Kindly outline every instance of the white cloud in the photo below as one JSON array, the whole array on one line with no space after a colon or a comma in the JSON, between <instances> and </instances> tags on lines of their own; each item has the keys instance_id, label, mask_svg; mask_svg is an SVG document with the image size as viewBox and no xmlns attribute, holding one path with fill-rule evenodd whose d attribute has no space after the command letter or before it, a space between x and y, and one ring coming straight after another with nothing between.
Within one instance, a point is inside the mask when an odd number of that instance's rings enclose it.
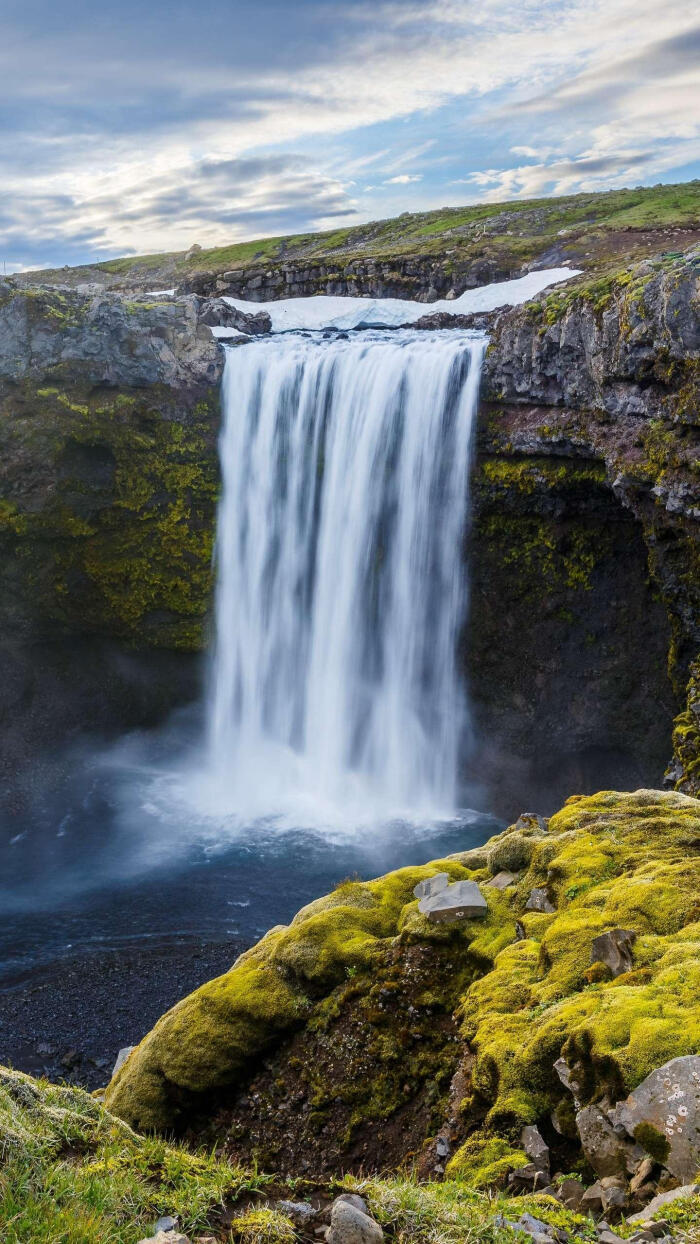
<instances>
[{"instance_id":1,"label":"white cloud","mask_svg":"<svg viewBox=\"0 0 700 1244\"><path fill-rule=\"evenodd\" d=\"M384 185L391 185L395 184L400 185L405 185L410 183L414 183L422 181L424 175L420 174L408 175L410 174L402 174L385 180Z\"/></svg>"}]
</instances>

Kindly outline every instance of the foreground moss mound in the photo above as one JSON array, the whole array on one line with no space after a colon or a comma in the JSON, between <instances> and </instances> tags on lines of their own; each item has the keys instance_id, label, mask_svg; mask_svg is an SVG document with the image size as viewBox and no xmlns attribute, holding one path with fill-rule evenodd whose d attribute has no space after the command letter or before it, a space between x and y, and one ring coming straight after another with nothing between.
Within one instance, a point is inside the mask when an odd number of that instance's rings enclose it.
<instances>
[{"instance_id":1,"label":"foreground moss mound","mask_svg":"<svg viewBox=\"0 0 700 1244\"><path fill-rule=\"evenodd\" d=\"M311 1120L319 1135L315 1142L298 1109L296 1127L306 1146L324 1148L323 1123L340 1135L340 1102L353 1079L348 1144L356 1121L401 1114L400 1088L378 1095L371 1086L402 1085L411 1066L411 1093L419 1092L420 1064L414 1068L404 1040L401 993L410 989L412 956L421 949L456 982L450 1002L461 1025L461 1042L446 1026L443 1066L453 1073L452 1134L464 1142L452 1158L447 1173L476 1187L502 1183L509 1170L525 1161L518 1144L521 1126L557 1116L562 1135L575 1145L571 1098L553 1067L562 1056L575 1073L580 1100L619 1099L668 1059L700 1050L700 801L677 792L639 791L572 798L547 824L527 816L481 848L418 868L403 869L370 883L350 882L302 910L289 927L275 928L225 975L199 989L163 1017L108 1087L107 1104L115 1113L144 1130L184 1126L231 1100L231 1135L236 1135L236 1094L253 1081L262 1113L258 1131L284 1109L284 1097L313 1090ZM444 869L454 879L471 877L481 884L490 906L485 920L432 926L419 914L412 890L418 880ZM618 927L635 933L631 970L616 977L592 955L593 938ZM437 1032L440 1000L423 987L410 995L412 1030ZM363 1029L361 1075L346 1037L360 1006ZM526 909L533 888L545 891L553 910L549 914ZM265 1055L273 1057L269 1100L256 1076ZM503 868L515 873L515 882L502 892L487 883ZM236 1158L264 1156L266 1151L245 1150L245 1136L230 1149ZM425 1058L424 1076L434 1077L436 1062ZM248 1115L238 1135L255 1130ZM322 1068L330 1083L318 1083ZM435 1111L425 1119L435 1129Z\"/></svg>"}]
</instances>

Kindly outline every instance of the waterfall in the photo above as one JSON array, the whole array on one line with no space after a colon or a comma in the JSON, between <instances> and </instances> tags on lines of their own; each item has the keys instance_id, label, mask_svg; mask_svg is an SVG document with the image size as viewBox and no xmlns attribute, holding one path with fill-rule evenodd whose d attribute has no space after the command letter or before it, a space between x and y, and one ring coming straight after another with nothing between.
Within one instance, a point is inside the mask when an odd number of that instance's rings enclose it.
<instances>
[{"instance_id":1,"label":"waterfall","mask_svg":"<svg viewBox=\"0 0 700 1244\"><path fill-rule=\"evenodd\" d=\"M208 704L208 760L220 798L245 814L303 818L375 818L453 815L459 801L459 758L469 726L466 695L458 670L457 645L467 606L462 542L468 517L470 449L485 338L468 332L370 331L339 335L288 333L227 350L223 387L224 422L220 445L223 486L216 541L216 639Z\"/></svg>"}]
</instances>

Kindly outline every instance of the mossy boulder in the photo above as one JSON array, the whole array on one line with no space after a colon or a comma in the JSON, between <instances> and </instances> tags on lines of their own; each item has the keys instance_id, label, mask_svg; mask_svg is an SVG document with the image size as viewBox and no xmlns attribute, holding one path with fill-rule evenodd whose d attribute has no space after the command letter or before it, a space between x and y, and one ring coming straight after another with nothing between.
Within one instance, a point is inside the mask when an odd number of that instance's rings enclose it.
<instances>
[{"instance_id":1,"label":"mossy boulder","mask_svg":"<svg viewBox=\"0 0 700 1244\"><path fill-rule=\"evenodd\" d=\"M572 798L546 825L532 825L531 852L516 885L501 893L486 885L505 845L523 834L514 826L487 845L486 855L465 853L418 868L406 868L370 883L350 882L304 909L288 927L274 929L223 976L198 990L165 1015L132 1055L107 1090L107 1105L139 1128L187 1127L226 1144L237 1160L276 1152L290 1170L294 1158L284 1134L293 1126L307 1159L328 1154L345 1165L380 1163L366 1143L371 1130L382 1133L384 1165L398 1164L443 1126L462 1147L451 1162L450 1173L480 1186L497 1181L522 1160L519 1139L522 1125L572 1116L571 1099L553 1065L563 1057L575 1075L579 1101L621 1100L653 1070L672 1058L697 1051L700 1037L700 802L678 792L640 791ZM412 892L416 882L440 871L481 883L490 907L485 919L446 928L431 926L420 914ZM613 980L589 980L593 939L620 926L636 933L632 969ZM551 915L525 911L533 887L546 887L556 909ZM430 1098L420 1117L421 1135L410 1103ZM575 1130L561 1143L576 1146Z\"/></svg>"},{"instance_id":2,"label":"mossy boulder","mask_svg":"<svg viewBox=\"0 0 700 1244\"><path fill-rule=\"evenodd\" d=\"M700 795L700 657L690 665L690 678L687 689L687 707L675 720L673 734L673 758L667 774L667 780L674 785L675 789L694 796Z\"/></svg>"}]
</instances>

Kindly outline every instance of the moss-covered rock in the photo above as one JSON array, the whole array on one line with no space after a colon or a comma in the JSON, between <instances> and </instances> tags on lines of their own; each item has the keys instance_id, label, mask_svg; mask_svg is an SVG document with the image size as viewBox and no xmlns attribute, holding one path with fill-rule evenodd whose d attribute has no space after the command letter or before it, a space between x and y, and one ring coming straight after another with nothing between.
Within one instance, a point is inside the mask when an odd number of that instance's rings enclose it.
<instances>
[{"instance_id":1,"label":"moss-covered rock","mask_svg":"<svg viewBox=\"0 0 700 1244\"><path fill-rule=\"evenodd\" d=\"M675 720L673 734L673 759L668 772L668 780L674 785L675 789L694 796L700 795L700 658L690 666L690 678L687 689L687 707Z\"/></svg>"},{"instance_id":2,"label":"moss-covered rock","mask_svg":"<svg viewBox=\"0 0 700 1244\"><path fill-rule=\"evenodd\" d=\"M235 1158L276 1159L289 1171L295 1158L290 1128L308 1162L324 1170L327 1156L347 1167L398 1164L441 1127L460 1145L449 1172L478 1186L501 1180L522 1159L518 1141L522 1125L558 1117L570 1132L571 1100L553 1065L562 1057L574 1071L580 1101L617 1100L639 1084L656 1066L700 1046L700 802L679 793L640 791L572 798L549 822L506 830L475 859L473 853L390 874L372 883L349 883L303 910L289 927L273 930L226 974L179 1003L140 1044L109 1087L107 1101L113 1111L139 1127L187 1127L227 1144ZM420 917L412 891L417 881L440 870L479 881L490 907L485 920L441 928ZM636 932L633 969L613 980L590 980L593 938L619 926ZM522 869L516 885L501 893L485 885L513 843ZM525 910L534 887L545 888L556 910L550 915ZM383 1138L379 1152L367 1142L371 1134ZM575 1132L560 1143L575 1149Z\"/></svg>"}]
</instances>

